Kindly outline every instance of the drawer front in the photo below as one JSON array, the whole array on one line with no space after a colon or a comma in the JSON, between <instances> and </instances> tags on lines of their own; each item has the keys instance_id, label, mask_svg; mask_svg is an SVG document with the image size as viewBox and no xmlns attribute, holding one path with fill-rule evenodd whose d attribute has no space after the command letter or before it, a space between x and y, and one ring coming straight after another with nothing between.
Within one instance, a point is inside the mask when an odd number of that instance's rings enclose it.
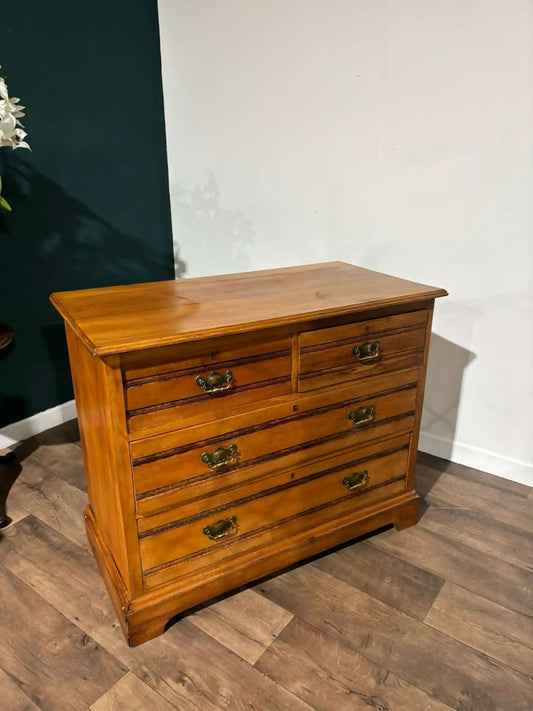
<instances>
[{"instance_id":1,"label":"drawer front","mask_svg":"<svg viewBox=\"0 0 533 711\"><path fill-rule=\"evenodd\" d=\"M304 392L319 387L347 382L394 370L421 366L426 335L425 328L427 316L424 310L309 332L302 333L300 339L299 392Z\"/></svg>"},{"instance_id":2,"label":"drawer front","mask_svg":"<svg viewBox=\"0 0 533 711\"><path fill-rule=\"evenodd\" d=\"M200 415L206 419L217 416L226 409L252 403L291 392L291 338L282 338L239 347L240 340L235 343L230 342L220 349L216 343L196 347L196 351L191 352L191 346L169 349L164 361L164 351L152 355L148 352L131 357L124 359L122 364L125 383L125 399L129 429L133 432L148 427L169 423L174 426L186 418Z\"/></svg>"},{"instance_id":3,"label":"drawer front","mask_svg":"<svg viewBox=\"0 0 533 711\"><path fill-rule=\"evenodd\" d=\"M305 464L312 457L320 456L384 436L404 431L412 427L416 398L416 387L412 386L386 395L362 397L356 389L340 391L346 399L309 412L293 414L278 421L265 421L247 428L231 431L231 420L211 429L212 437L201 441L187 440L188 431L184 429L181 441L176 435L176 447L138 457L135 452L143 447L144 441L131 445L134 480L139 512L146 513L186 500L201 490L206 493L223 485L230 486L267 471Z\"/></svg>"},{"instance_id":4,"label":"drawer front","mask_svg":"<svg viewBox=\"0 0 533 711\"><path fill-rule=\"evenodd\" d=\"M409 448L404 447L363 462L350 462L309 476L266 491L259 497L250 496L234 500L231 504L176 521L163 530L157 529L140 534L141 563L144 574L155 574L159 568L172 565L174 575L187 573L233 555L237 555L250 548L265 543L272 544L284 536L283 527L277 527L305 514L344 501L350 501L350 507L357 510L391 494L390 485L397 494L404 490ZM301 531L306 525L301 519L298 524Z\"/></svg>"},{"instance_id":5,"label":"drawer front","mask_svg":"<svg viewBox=\"0 0 533 711\"><path fill-rule=\"evenodd\" d=\"M250 468L243 477L242 472L230 472L220 475L213 475L193 485L152 497L143 498L138 501L139 516L137 522L139 534L172 524L178 520L229 505L237 499L258 496L269 490L285 486L289 483L303 480L325 470L363 465L369 459L409 446L411 435L409 431L402 434L344 449L332 455L317 457L313 449L307 452L305 458L300 457L293 465L280 469L281 462L287 464L287 457L273 463L268 461L261 465Z\"/></svg>"}]
</instances>

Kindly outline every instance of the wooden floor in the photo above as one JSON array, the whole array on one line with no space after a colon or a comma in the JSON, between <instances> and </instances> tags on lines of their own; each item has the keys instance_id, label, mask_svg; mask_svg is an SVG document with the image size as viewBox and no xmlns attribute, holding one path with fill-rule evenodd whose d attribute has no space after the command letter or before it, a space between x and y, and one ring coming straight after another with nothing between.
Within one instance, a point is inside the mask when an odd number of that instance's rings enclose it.
<instances>
[{"instance_id":1,"label":"wooden floor","mask_svg":"<svg viewBox=\"0 0 533 711\"><path fill-rule=\"evenodd\" d=\"M530 488L422 454L417 469L417 487L425 502L420 523L402 532L387 529L254 585L178 620L163 636L132 650L126 645L87 545L81 513L86 501L81 453L75 422L27 442L17 450L22 470L11 491L7 510L15 522L0 534L0 707L1 711L84 709L95 711L193 711L230 710L413 711L518 711L533 710L533 631L532 626L533 494ZM4 483L18 472L3 467Z\"/></svg>"}]
</instances>

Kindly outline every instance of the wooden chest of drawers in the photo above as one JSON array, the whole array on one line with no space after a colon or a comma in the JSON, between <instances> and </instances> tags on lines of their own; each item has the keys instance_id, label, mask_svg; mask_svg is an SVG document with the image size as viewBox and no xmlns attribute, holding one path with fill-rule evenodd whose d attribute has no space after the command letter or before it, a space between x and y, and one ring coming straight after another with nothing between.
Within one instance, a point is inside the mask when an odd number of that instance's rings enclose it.
<instances>
[{"instance_id":1,"label":"wooden chest of drawers","mask_svg":"<svg viewBox=\"0 0 533 711\"><path fill-rule=\"evenodd\" d=\"M417 520L418 498L413 488L413 472L420 422L433 302L447 292L338 262L319 265L216 277L59 293L50 297L65 321L90 501L85 513L89 539L129 644L136 645L161 633L172 616L231 589L388 523L403 529Z\"/></svg>"}]
</instances>

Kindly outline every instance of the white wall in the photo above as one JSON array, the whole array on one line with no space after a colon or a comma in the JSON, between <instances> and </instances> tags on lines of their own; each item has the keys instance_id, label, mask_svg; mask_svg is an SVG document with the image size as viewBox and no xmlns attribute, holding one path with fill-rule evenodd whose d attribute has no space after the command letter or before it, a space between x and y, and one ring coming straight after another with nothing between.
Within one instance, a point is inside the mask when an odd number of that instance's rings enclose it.
<instances>
[{"instance_id":1,"label":"white wall","mask_svg":"<svg viewBox=\"0 0 533 711\"><path fill-rule=\"evenodd\" d=\"M192 276L340 259L449 289L450 297L437 302L421 449L533 485L532 347L533 339L532 251L533 223L533 3L526 0L159 0L163 75L174 234L178 255L178 274Z\"/></svg>"}]
</instances>

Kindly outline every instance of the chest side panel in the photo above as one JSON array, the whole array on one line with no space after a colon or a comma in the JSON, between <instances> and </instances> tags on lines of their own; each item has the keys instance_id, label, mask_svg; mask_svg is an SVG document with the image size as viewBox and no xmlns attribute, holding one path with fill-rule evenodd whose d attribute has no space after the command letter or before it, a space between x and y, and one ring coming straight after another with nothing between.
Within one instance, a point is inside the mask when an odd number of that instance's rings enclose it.
<instances>
[{"instance_id":1,"label":"chest side panel","mask_svg":"<svg viewBox=\"0 0 533 711\"><path fill-rule=\"evenodd\" d=\"M67 325L67 337L87 483L90 506L102 540L112 557L127 591L132 596L140 591L140 569L138 547L136 539L133 489L129 456L121 375L116 356L109 363L91 355Z\"/></svg>"}]
</instances>

